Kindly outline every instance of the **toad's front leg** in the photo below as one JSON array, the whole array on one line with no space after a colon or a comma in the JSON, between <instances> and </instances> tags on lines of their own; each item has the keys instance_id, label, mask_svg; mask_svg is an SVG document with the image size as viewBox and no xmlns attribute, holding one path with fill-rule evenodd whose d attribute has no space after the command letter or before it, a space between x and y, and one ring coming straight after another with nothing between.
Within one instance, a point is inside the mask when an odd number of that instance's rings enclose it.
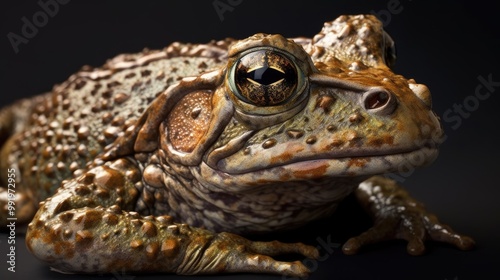
<instances>
[{"instance_id":1,"label":"toad's front leg","mask_svg":"<svg viewBox=\"0 0 500 280\"><path fill-rule=\"evenodd\" d=\"M226 272L252 272L282 274L303 277L310 271L300 262L279 262L269 257L276 254L297 253L313 258L318 256L317 249L301 244L285 244L277 242L253 242L239 236L227 233L215 233L202 229L174 223L170 216L142 216L132 211L139 195L134 185L140 178L137 167L130 160L120 159L109 165L94 168L78 178L64 183L62 188L53 196L42 204L27 232L27 246L38 257L60 271L84 273L102 273L118 271L139 272L165 272L181 274L208 274Z\"/></svg>"},{"instance_id":2,"label":"toad's front leg","mask_svg":"<svg viewBox=\"0 0 500 280\"><path fill-rule=\"evenodd\" d=\"M365 209L373 218L374 222L374 226L367 231L356 237L351 238L344 244L343 249L344 253L349 254L355 254L364 245L392 239L403 239L408 241L407 250L409 254L416 255L420 255L424 253L425 249L424 241L429 240L439 241L449 243L463 250L468 250L474 248L474 239L457 233L448 226L439 222L436 216L425 209L423 205L414 199L400 186L390 179L379 176L375 176L362 183L355 193L358 200Z\"/></svg>"}]
</instances>

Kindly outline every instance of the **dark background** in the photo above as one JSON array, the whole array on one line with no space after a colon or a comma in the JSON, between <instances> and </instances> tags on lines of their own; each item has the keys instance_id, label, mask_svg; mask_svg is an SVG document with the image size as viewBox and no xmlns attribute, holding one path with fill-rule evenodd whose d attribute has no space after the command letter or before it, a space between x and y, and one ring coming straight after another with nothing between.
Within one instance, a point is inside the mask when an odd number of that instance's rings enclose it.
<instances>
[{"instance_id":1,"label":"dark background","mask_svg":"<svg viewBox=\"0 0 500 280\"><path fill-rule=\"evenodd\" d=\"M222 14L222 21L211 1L73 1L59 7L59 11L31 38L15 52L7 36L10 31L21 36L22 17L30 18L41 9L36 1L3 1L1 11L0 54L1 58L0 105L5 105L17 99L47 91L86 64L98 66L119 53L140 51L144 46L155 50L176 41L202 43L227 37L243 38L258 32L279 33L287 37L312 36L320 30L324 22L332 20L342 14L377 13L386 24L386 29L396 42L398 49L398 60L394 71L428 86L433 94L434 110L442 117L447 138L435 163L417 171L404 180L404 184L411 193L444 221L459 231L474 237L478 247L472 252L463 252L446 245L430 242L427 255L415 258L406 254L404 242L395 241L369 247L357 256L345 256L336 248L325 260L312 263L314 272L308 279L433 279L437 280L496 279L500 276L500 188L497 177L500 173L499 157L498 112L500 85L490 88L491 94L481 101L474 97L476 88L480 83L478 76L500 82L499 59L500 41L497 9L493 2L479 1L418 1L414 0L352 1L255 1L245 0ZM357 208L343 207L339 215L293 232L263 237L291 241L302 241L314 245L318 245L318 238L338 242L365 229L368 225L366 218ZM7 272L7 235L3 232L0 236L0 275L6 275L8 279L164 279L165 275L131 275L71 276L56 273L27 253L23 245L24 237L18 233L16 252L16 273ZM244 275L185 277L169 275L168 279L285 279L280 276ZM465 106L463 115L453 112L458 106ZM229 0L218 0L220 4Z\"/></svg>"}]
</instances>

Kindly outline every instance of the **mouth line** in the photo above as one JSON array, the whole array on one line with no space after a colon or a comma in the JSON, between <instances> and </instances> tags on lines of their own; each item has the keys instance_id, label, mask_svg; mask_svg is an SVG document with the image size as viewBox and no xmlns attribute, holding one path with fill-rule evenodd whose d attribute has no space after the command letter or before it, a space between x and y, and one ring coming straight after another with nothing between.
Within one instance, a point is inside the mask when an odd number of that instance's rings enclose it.
<instances>
[{"instance_id":1,"label":"mouth line","mask_svg":"<svg viewBox=\"0 0 500 280\"><path fill-rule=\"evenodd\" d=\"M353 160L361 160L365 159L369 161L376 159L383 161L386 159L390 162L389 158L399 158L402 160L407 159L420 153L424 158L423 162L428 162L431 154L435 155L438 149L436 143L426 143L423 145L415 146L407 148L403 148L391 150L383 149L361 149L355 152L351 150L340 153L335 153L335 155L326 153L319 155L310 155L296 158L286 162L271 164L265 167L252 167L240 170L230 170L234 168L226 168L225 164L220 161L217 165L219 170L226 173L235 175L256 172L261 172L280 168L305 166L309 163L318 162L330 162L337 161L339 162ZM414 168L420 166L419 164L415 164Z\"/></svg>"}]
</instances>

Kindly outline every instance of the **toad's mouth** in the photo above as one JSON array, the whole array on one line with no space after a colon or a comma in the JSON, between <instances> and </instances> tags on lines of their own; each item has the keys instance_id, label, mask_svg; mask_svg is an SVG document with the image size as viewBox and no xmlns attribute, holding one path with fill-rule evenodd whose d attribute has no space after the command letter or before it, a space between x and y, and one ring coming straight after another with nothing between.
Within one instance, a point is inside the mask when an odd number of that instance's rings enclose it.
<instances>
[{"instance_id":1,"label":"toad's mouth","mask_svg":"<svg viewBox=\"0 0 500 280\"><path fill-rule=\"evenodd\" d=\"M301 155L290 149L279 158L266 155L241 157L237 153L223 158L218 158L216 162L211 158L205 163L206 167L213 169L216 173L222 173L228 176L241 177L242 182L244 177L251 181L260 178L270 182L317 179L329 177L345 177L368 176L379 174L395 172L407 174L417 168L431 163L439 155L436 143L430 142L419 146L383 149L362 149L339 151L331 151L323 153L305 153Z\"/></svg>"}]
</instances>

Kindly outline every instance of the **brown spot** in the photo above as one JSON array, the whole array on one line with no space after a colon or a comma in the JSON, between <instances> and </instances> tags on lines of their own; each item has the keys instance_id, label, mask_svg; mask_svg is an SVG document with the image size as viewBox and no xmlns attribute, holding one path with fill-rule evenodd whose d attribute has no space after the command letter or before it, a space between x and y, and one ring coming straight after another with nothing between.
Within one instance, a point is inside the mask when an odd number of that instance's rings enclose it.
<instances>
[{"instance_id":1,"label":"brown spot","mask_svg":"<svg viewBox=\"0 0 500 280\"><path fill-rule=\"evenodd\" d=\"M130 97L131 96L127 94L122 92L118 92L120 93L115 94L114 98L114 102L118 104L121 104L128 100Z\"/></svg>"},{"instance_id":2,"label":"brown spot","mask_svg":"<svg viewBox=\"0 0 500 280\"><path fill-rule=\"evenodd\" d=\"M270 148L276 145L277 144L277 140L273 138L266 140L262 145L263 148L266 149Z\"/></svg>"},{"instance_id":3,"label":"brown spot","mask_svg":"<svg viewBox=\"0 0 500 280\"><path fill-rule=\"evenodd\" d=\"M293 175L297 178L319 178L323 177L327 169L327 165L323 164L322 164L318 166L312 166L309 168L305 168L301 170L297 170L293 172Z\"/></svg>"},{"instance_id":4,"label":"brown spot","mask_svg":"<svg viewBox=\"0 0 500 280\"><path fill-rule=\"evenodd\" d=\"M59 218L62 222L67 223L71 221L74 215L74 213L70 212L64 212L59 215Z\"/></svg>"},{"instance_id":5,"label":"brown spot","mask_svg":"<svg viewBox=\"0 0 500 280\"><path fill-rule=\"evenodd\" d=\"M291 130L287 130L286 132L289 137L295 139L301 138L304 134L305 133L301 130L293 129L289 129Z\"/></svg>"},{"instance_id":6,"label":"brown spot","mask_svg":"<svg viewBox=\"0 0 500 280\"><path fill-rule=\"evenodd\" d=\"M115 170L108 167L102 166L102 169L98 171L95 177L93 182L98 186L108 189L112 189L116 187L117 186L122 186L125 184L123 176L120 172Z\"/></svg>"},{"instance_id":7,"label":"brown spot","mask_svg":"<svg viewBox=\"0 0 500 280\"><path fill-rule=\"evenodd\" d=\"M135 226L137 227L142 225L143 223L142 224L141 220L137 219L134 219L130 220L130 223Z\"/></svg>"},{"instance_id":8,"label":"brown spot","mask_svg":"<svg viewBox=\"0 0 500 280\"><path fill-rule=\"evenodd\" d=\"M50 141L55 134L53 130L48 130L44 132L44 137L48 140L46 141Z\"/></svg>"},{"instance_id":9,"label":"brown spot","mask_svg":"<svg viewBox=\"0 0 500 280\"><path fill-rule=\"evenodd\" d=\"M104 133L104 136L109 139L113 139L117 137L120 130L118 127L111 126L107 128L106 128L103 133Z\"/></svg>"},{"instance_id":10,"label":"brown spot","mask_svg":"<svg viewBox=\"0 0 500 280\"><path fill-rule=\"evenodd\" d=\"M120 187L117 187L115 191L117 195L122 196L124 195L124 189ZM116 204L115 206L117 206Z\"/></svg>"},{"instance_id":11,"label":"brown spot","mask_svg":"<svg viewBox=\"0 0 500 280\"><path fill-rule=\"evenodd\" d=\"M131 240L130 247L133 249L141 249L143 246L143 241L141 240L133 240L132 242Z\"/></svg>"},{"instance_id":12,"label":"brown spot","mask_svg":"<svg viewBox=\"0 0 500 280\"><path fill-rule=\"evenodd\" d=\"M113 90L107 90L103 92L102 93L102 97L105 98L110 98L112 96L113 92ZM108 86L109 88L109 83Z\"/></svg>"},{"instance_id":13,"label":"brown spot","mask_svg":"<svg viewBox=\"0 0 500 280\"><path fill-rule=\"evenodd\" d=\"M353 158L348 161L347 166L350 167L354 166L357 167L364 167L366 164L371 159L367 158Z\"/></svg>"},{"instance_id":14,"label":"brown spot","mask_svg":"<svg viewBox=\"0 0 500 280\"><path fill-rule=\"evenodd\" d=\"M172 234L178 234L179 232L179 227L176 225L171 225L167 227L167 232L171 233Z\"/></svg>"},{"instance_id":15,"label":"brown spot","mask_svg":"<svg viewBox=\"0 0 500 280\"><path fill-rule=\"evenodd\" d=\"M311 145L312 144L316 143L317 139L317 137L315 136L310 136L306 139L306 143Z\"/></svg>"},{"instance_id":16,"label":"brown spot","mask_svg":"<svg viewBox=\"0 0 500 280\"><path fill-rule=\"evenodd\" d=\"M345 134L345 139L349 142L349 146L354 146L360 143L361 138L357 132L355 131L347 131Z\"/></svg>"},{"instance_id":17,"label":"brown spot","mask_svg":"<svg viewBox=\"0 0 500 280\"><path fill-rule=\"evenodd\" d=\"M56 225L52 225L49 230L49 234L56 237L61 235L62 231L62 224L54 224Z\"/></svg>"},{"instance_id":18,"label":"brown spot","mask_svg":"<svg viewBox=\"0 0 500 280\"><path fill-rule=\"evenodd\" d=\"M107 124L108 123L112 120L113 116L110 112L107 112L102 115L102 120L103 124Z\"/></svg>"},{"instance_id":19,"label":"brown spot","mask_svg":"<svg viewBox=\"0 0 500 280\"><path fill-rule=\"evenodd\" d=\"M42 152L42 156L47 159L52 157L53 155L53 150L51 146L47 146Z\"/></svg>"},{"instance_id":20,"label":"brown spot","mask_svg":"<svg viewBox=\"0 0 500 280\"><path fill-rule=\"evenodd\" d=\"M163 176L162 177L163 172L161 168L159 166L155 165L148 165L145 169L143 173L143 178L146 183L151 186L156 188L163 187L164 187Z\"/></svg>"},{"instance_id":21,"label":"brown spot","mask_svg":"<svg viewBox=\"0 0 500 280\"><path fill-rule=\"evenodd\" d=\"M53 129L57 128L59 125L60 124L56 121L52 121L49 125L50 128Z\"/></svg>"},{"instance_id":22,"label":"brown spot","mask_svg":"<svg viewBox=\"0 0 500 280\"><path fill-rule=\"evenodd\" d=\"M79 164L76 162L72 162L69 167L69 170L72 172L76 171L79 167Z\"/></svg>"},{"instance_id":23,"label":"brown spot","mask_svg":"<svg viewBox=\"0 0 500 280\"><path fill-rule=\"evenodd\" d=\"M137 91L143 84L143 83L139 81L137 82L136 82L132 85L131 90L133 91Z\"/></svg>"},{"instance_id":24,"label":"brown spot","mask_svg":"<svg viewBox=\"0 0 500 280\"><path fill-rule=\"evenodd\" d=\"M118 116L116 117L112 120L111 125L116 126L120 126L124 124L125 122L125 118L121 116Z\"/></svg>"},{"instance_id":25,"label":"brown spot","mask_svg":"<svg viewBox=\"0 0 500 280\"><path fill-rule=\"evenodd\" d=\"M75 82L75 84L74 89L77 90L81 89L82 88L86 85L87 82L86 81L81 79L77 79Z\"/></svg>"},{"instance_id":26,"label":"brown spot","mask_svg":"<svg viewBox=\"0 0 500 280\"><path fill-rule=\"evenodd\" d=\"M70 107L71 104L69 99L64 99L62 103L62 107L65 111L66 110Z\"/></svg>"},{"instance_id":27,"label":"brown spot","mask_svg":"<svg viewBox=\"0 0 500 280\"><path fill-rule=\"evenodd\" d=\"M103 135L99 135L97 138L97 142L102 145L103 145L103 146L107 144L107 140L106 140L107 138Z\"/></svg>"},{"instance_id":28,"label":"brown spot","mask_svg":"<svg viewBox=\"0 0 500 280\"><path fill-rule=\"evenodd\" d=\"M151 261L155 260L157 256L159 251L159 247L158 243L152 243L146 246L146 255L149 261Z\"/></svg>"},{"instance_id":29,"label":"brown spot","mask_svg":"<svg viewBox=\"0 0 500 280\"><path fill-rule=\"evenodd\" d=\"M326 96L326 95L324 96L320 96L317 101L316 106L316 108L322 108L326 114L327 113L331 110L330 109L331 105L334 103L335 99L331 96Z\"/></svg>"},{"instance_id":30,"label":"brown spot","mask_svg":"<svg viewBox=\"0 0 500 280\"><path fill-rule=\"evenodd\" d=\"M243 151L244 156L245 155L249 155L251 152L251 148L250 147L246 147Z\"/></svg>"},{"instance_id":31,"label":"brown spot","mask_svg":"<svg viewBox=\"0 0 500 280\"><path fill-rule=\"evenodd\" d=\"M84 157L88 155L88 153L87 146L83 144L80 144L77 148L77 152L79 156Z\"/></svg>"},{"instance_id":32,"label":"brown spot","mask_svg":"<svg viewBox=\"0 0 500 280\"><path fill-rule=\"evenodd\" d=\"M72 146L66 144L62 146L62 156L65 158L71 153L73 149Z\"/></svg>"},{"instance_id":33,"label":"brown spot","mask_svg":"<svg viewBox=\"0 0 500 280\"><path fill-rule=\"evenodd\" d=\"M363 119L362 115L359 113L354 113L349 116L349 122L354 124L357 123L361 122Z\"/></svg>"},{"instance_id":34,"label":"brown spot","mask_svg":"<svg viewBox=\"0 0 500 280\"><path fill-rule=\"evenodd\" d=\"M159 80L160 80L164 78L165 77L165 73L162 71L161 71L157 74L156 79Z\"/></svg>"},{"instance_id":35,"label":"brown spot","mask_svg":"<svg viewBox=\"0 0 500 280\"><path fill-rule=\"evenodd\" d=\"M155 237L157 234L157 229L155 225L151 222L149 221L147 221L142 225L141 230L145 236L150 237Z\"/></svg>"},{"instance_id":36,"label":"brown spot","mask_svg":"<svg viewBox=\"0 0 500 280\"><path fill-rule=\"evenodd\" d=\"M132 211L128 212L128 216L127 214L128 217L138 219L142 217L139 215L140 214L134 211Z\"/></svg>"},{"instance_id":37,"label":"brown spot","mask_svg":"<svg viewBox=\"0 0 500 280\"><path fill-rule=\"evenodd\" d=\"M71 238L72 234L73 236L73 231L69 229L66 229L64 230L62 235L64 239L68 239Z\"/></svg>"},{"instance_id":38,"label":"brown spot","mask_svg":"<svg viewBox=\"0 0 500 280\"><path fill-rule=\"evenodd\" d=\"M103 215L103 221L107 224L111 226L116 225L119 221L119 220L118 216L112 213L105 213L107 214Z\"/></svg>"},{"instance_id":39,"label":"brown spot","mask_svg":"<svg viewBox=\"0 0 500 280\"><path fill-rule=\"evenodd\" d=\"M105 189L101 188L99 188L94 192L97 197L101 199L105 200L110 197L109 191Z\"/></svg>"},{"instance_id":40,"label":"brown spot","mask_svg":"<svg viewBox=\"0 0 500 280\"><path fill-rule=\"evenodd\" d=\"M332 139L332 140L328 146L327 145L327 149L331 149L341 146L345 143L345 141L341 139Z\"/></svg>"},{"instance_id":41,"label":"brown spot","mask_svg":"<svg viewBox=\"0 0 500 280\"><path fill-rule=\"evenodd\" d=\"M44 173L47 177L52 178L55 176L55 167L54 163L51 162L47 164L44 169Z\"/></svg>"},{"instance_id":42,"label":"brown spot","mask_svg":"<svg viewBox=\"0 0 500 280\"><path fill-rule=\"evenodd\" d=\"M71 259L74 255L75 251L74 245L70 242L66 241L62 241L59 239L54 241L50 243L52 243L54 248L54 253L57 255L67 259Z\"/></svg>"},{"instance_id":43,"label":"brown spot","mask_svg":"<svg viewBox=\"0 0 500 280\"><path fill-rule=\"evenodd\" d=\"M328 125L326 129L328 130L326 131L332 132L336 130L338 128L334 125Z\"/></svg>"},{"instance_id":44,"label":"brown spot","mask_svg":"<svg viewBox=\"0 0 500 280\"><path fill-rule=\"evenodd\" d=\"M110 235L110 233L105 233L101 235L101 239L104 241L108 239Z\"/></svg>"},{"instance_id":45,"label":"brown spot","mask_svg":"<svg viewBox=\"0 0 500 280\"><path fill-rule=\"evenodd\" d=\"M179 247L177 241L173 239L168 239L164 241L161 246L161 251L164 256L169 257L174 257L177 253Z\"/></svg>"},{"instance_id":46,"label":"brown spot","mask_svg":"<svg viewBox=\"0 0 500 280\"><path fill-rule=\"evenodd\" d=\"M85 174L81 176L81 177L77 179L77 182L86 185L88 185L92 183L95 177L95 174L93 173L85 173ZM88 193L83 193L86 194ZM90 193L90 190L89 191Z\"/></svg>"},{"instance_id":47,"label":"brown spot","mask_svg":"<svg viewBox=\"0 0 500 280\"><path fill-rule=\"evenodd\" d=\"M114 205L110 207L109 206L108 211L110 211L112 213L116 214L120 214L122 211L121 207L117 205Z\"/></svg>"},{"instance_id":48,"label":"brown spot","mask_svg":"<svg viewBox=\"0 0 500 280\"><path fill-rule=\"evenodd\" d=\"M111 82L107 84L107 88L111 88L115 87L119 85L121 85L121 83L117 81L112 81L114 82Z\"/></svg>"},{"instance_id":49,"label":"brown spot","mask_svg":"<svg viewBox=\"0 0 500 280\"><path fill-rule=\"evenodd\" d=\"M203 69L207 68L208 66L205 62L201 62L198 66L198 68Z\"/></svg>"},{"instance_id":50,"label":"brown spot","mask_svg":"<svg viewBox=\"0 0 500 280\"><path fill-rule=\"evenodd\" d=\"M81 186L77 186L75 189L76 194L80 196L84 196L90 194L92 192L90 188L88 186L84 185L79 185Z\"/></svg>"},{"instance_id":51,"label":"brown spot","mask_svg":"<svg viewBox=\"0 0 500 280\"><path fill-rule=\"evenodd\" d=\"M271 163L272 164L289 162L292 158L293 159L296 154L304 150L304 147L301 145L289 145L285 150L285 152L279 155L271 157L270 161Z\"/></svg>"},{"instance_id":52,"label":"brown spot","mask_svg":"<svg viewBox=\"0 0 500 280\"><path fill-rule=\"evenodd\" d=\"M111 102L108 100L101 100L100 105L100 109L99 106L95 112L99 112L101 110L106 110L111 107Z\"/></svg>"},{"instance_id":53,"label":"brown spot","mask_svg":"<svg viewBox=\"0 0 500 280\"><path fill-rule=\"evenodd\" d=\"M379 147L385 144L389 145L393 145L394 141L394 136L388 135L384 135L381 137L374 138L369 140L367 144L371 146Z\"/></svg>"},{"instance_id":54,"label":"brown spot","mask_svg":"<svg viewBox=\"0 0 500 280\"><path fill-rule=\"evenodd\" d=\"M151 72L150 70L145 70L141 71L141 76L144 77L148 76L152 73Z\"/></svg>"},{"instance_id":55,"label":"brown spot","mask_svg":"<svg viewBox=\"0 0 500 280\"><path fill-rule=\"evenodd\" d=\"M56 165L57 170L61 172L65 170L66 169L66 165L62 162L58 162Z\"/></svg>"},{"instance_id":56,"label":"brown spot","mask_svg":"<svg viewBox=\"0 0 500 280\"><path fill-rule=\"evenodd\" d=\"M77 246L81 248L85 248L85 249L90 247L94 238L92 232L88 230L80 230L76 232L75 237L75 241Z\"/></svg>"},{"instance_id":57,"label":"brown spot","mask_svg":"<svg viewBox=\"0 0 500 280\"><path fill-rule=\"evenodd\" d=\"M74 121L74 118L73 117L69 117L64 120L62 125L63 129L68 129Z\"/></svg>"},{"instance_id":58,"label":"brown spot","mask_svg":"<svg viewBox=\"0 0 500 280\"><path fill-rule=\"evenodd\" d=\"M89 108L85 108L81 110L80 113L80 118L85 118L90 115L92 114L91 110L87 109Z\"/></svg>"},{"instance_id":59,"label":"brown spot","mask_svg":"<svg viewBox=\"0 0 500 280\"><path fill-rule=\"evenodd\" d=\"M96 210L87 210L84 214L82 219L81 220L81 221L83 224L84 229L87 229L92 228L98 225L100 222L102 218L102 211Z\"/></svg>"},{"instance_id":60,"label":"brown spot","mask_svg":"<svg viewBox=\"0 0 500 280\"><path fill-rule=\"evenodd\" d=\"M154 216L150 215L146 216L145 217L144 215L143 220L150 221L154 221L154 219L155 221Z\"/></svg>"},{"instance_id":61,"label":"brown spot","mask_svg":"<svg viewBox=\"0 0 500 280\"><path fill-rule=\"evenodd\" d=\"M155 218L156 220L157 221L161 223L161 224L168 225L172 223L173 222L173 218L170 216L162 215L164 216L159 216Z\"/></svg>"},{"instance_id":62,"label":"brown spot","mask_svg":"<svg viewBox=\"0 0 500 280\"><path fill-rule=\"evenodd\" d=\"M136 73L132 72L124 76L125 79L129 79L135 77L136 75Z\"/></svg>"},{"instance_id":63,"label":"brown spot","mask_svg":"<svg viewBox=\"0 0 500 280\"><path fill-rule=\"evenodd\" d=\"M60 213L71 209L72 208L70 202L69 204L68 200L64 200L60 202L55 206L54 213Z\"/></svg>"},{"instance_id":64,"label":"brown spot","mask_svg":"<svg viewBox=\"0 0 500 280\"><path fill-rule=\"evenodd\" d=\"M80 127L77 132L77 136L79 140L83 140L88 139L86 138L90 135L90 131L89 128L84 126L85 127Z\"/></svg>"}]
</instances>

